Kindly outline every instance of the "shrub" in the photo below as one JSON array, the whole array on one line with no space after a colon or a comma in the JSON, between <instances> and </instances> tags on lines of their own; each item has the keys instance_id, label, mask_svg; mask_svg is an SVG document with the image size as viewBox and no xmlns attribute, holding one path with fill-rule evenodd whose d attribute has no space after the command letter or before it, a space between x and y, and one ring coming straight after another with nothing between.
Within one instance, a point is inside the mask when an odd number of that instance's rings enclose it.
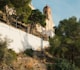
<instances>
[{"instance_id":1,"label":"shrub","mask_svg":"<svg viewBox=\"0 0 80 70\"><path fill-rule=\"evenodd\" d=\"M31 49L27 49L27 50L23 52L27 55L28 55L32 57L33 55L33 50Z\"/></svg>"}]
</instances>

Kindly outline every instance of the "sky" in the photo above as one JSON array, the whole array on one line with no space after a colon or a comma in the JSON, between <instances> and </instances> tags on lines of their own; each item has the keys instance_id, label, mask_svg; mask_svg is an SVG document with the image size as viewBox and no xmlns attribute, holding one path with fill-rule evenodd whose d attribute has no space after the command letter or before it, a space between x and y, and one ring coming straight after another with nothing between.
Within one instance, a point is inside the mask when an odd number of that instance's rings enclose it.
<instances>
[{"instance_id":1,"label":"sky","mask_svg":"<svg viewBox=\"0 0 80 70\"><path fill-rule=\"evenodd\" d=\"M51 7L53 20L55 25L56 26L60 23L58 22L64 19L68 19L69 17L76 16L79 20L80 16L80 0L32 0L32 4L35 8L40 10L41 12L43 9L45 5L46 7L46 4Z\"/></svg>"}]
</instances>

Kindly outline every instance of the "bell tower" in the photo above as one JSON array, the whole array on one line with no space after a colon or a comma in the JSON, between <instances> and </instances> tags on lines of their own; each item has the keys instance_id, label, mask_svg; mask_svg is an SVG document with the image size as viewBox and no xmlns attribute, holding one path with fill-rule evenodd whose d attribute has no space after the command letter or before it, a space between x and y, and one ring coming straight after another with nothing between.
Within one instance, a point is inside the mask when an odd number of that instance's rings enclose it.
<instances>
[{"instance_id":1,"label":"bell tower","mask_svg":"<svg viewBox=\"0 0 80 70\"><path fill-rule=\"evenodd\" d=\"M45 30L46 28L46 34L51 37L53 37L55 35L54 31L55 33L54 27L54 23L52 17L51 8L47 5L43 8L43 12L46 17L45 22L46 20L46 25Z\"/></svg>"}]
</instances>

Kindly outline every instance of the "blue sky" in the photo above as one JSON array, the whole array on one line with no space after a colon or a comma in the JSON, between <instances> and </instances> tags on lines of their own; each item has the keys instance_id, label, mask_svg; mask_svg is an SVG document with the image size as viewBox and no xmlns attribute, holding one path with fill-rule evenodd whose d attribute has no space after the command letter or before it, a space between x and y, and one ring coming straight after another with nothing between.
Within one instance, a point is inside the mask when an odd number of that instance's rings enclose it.
<instances>
[{"instance_id":1,"label":"blue sky","mask_svg":"<svg viewBox=\"0 0 80 70\"><path fill-rule=\"evenodd\" d=\"M46 4L50 6L52 10L52 14L54 22L56 26L58 25L60 20L62 20L66 18L68 18L72 16L76 16L79 20L80 16L80 0L32 0L32 3L35 8L40 9L40 11L42 11L44 6L46 5Z\"/></svg>"}]
</instances>

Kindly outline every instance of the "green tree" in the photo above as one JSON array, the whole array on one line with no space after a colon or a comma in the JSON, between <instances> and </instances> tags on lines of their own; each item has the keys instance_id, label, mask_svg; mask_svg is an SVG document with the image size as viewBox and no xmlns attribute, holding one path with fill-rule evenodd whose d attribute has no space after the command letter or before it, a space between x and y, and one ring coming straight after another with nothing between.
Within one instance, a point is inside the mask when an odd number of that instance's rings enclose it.
<instances>
[{"instance_id":1,"label":"green tree","mask_svg":"<svg viewBox=\"0 0 80 70\"><path fill-rule=\"evenodd\" d=\"M7 5L12 6L12 4L10 0L0 0L0 10L4 10L4 6Z\"/></svg>"},{"instance_id":2,"label":"green tree","mask_svg":"<svg viewBox=\"0 0 80 70\"><path fill-rule=\"evenodd\" d=\"M11 2L14 6L15 7L17 8L22 7L29 4L31 1L32 0L10 0Z\"/></svg>"},{"instance_id":3,"label":"green tree","mask_svg":"<svg viewBox=\"0 0 80 70\"><path fill-rule=\"evenodd\" d=\"M12 4L16 10L17 14L18 17L19 15L19 20L25 23L27 23L27 20L31 12L31 8L29 6L29 2L30 4L31 0L13 0L15 1L11 0L10 0Z\"/></svg>"},{"instance_id":4,"label":"green tree","mask_svg":"<svg viewBox=\"0 0 80 70\"><path fill-rule=\"evenodd\" d=\"M29 2L30 4L31 0L13 0L15 1L11 0L10 0L14 7L15 7L17 14L20 18L19 20L21 20L21 21L26 23L29 16L31 12L31 8L29 6Z\"/></svg>"},{"instance_id":5,"label":"green tree","mask_svg":"<svg viewBox=\"0 0 80 70\"><path fill-rule=\"evenodd\" d=\"M63 58L67 59L70 63L74 64L79 67L80 67L80 42L79 44L80 40L80 22L76 20L78 19L75 17L70 17L72 18L62 20L61 22L60 20L60 23L56 29L56 33L55 31L56 34L54 38L52 39L50 39L50 43L51 47L50 49L51 55L52 53L54 57L55 56L59 58Z\"/></svg>"},{"instance_id":6,"label":"green tree","mask_svg":"<svg viewBox=\"0 0 80 70\"><path fill-rule=\"evenodd\" d=\"M53 67L54 67L54 70L80 70L74 65L73 65L66 60L64 59L59 59L61 58L57 59L54 61L55 63Z\"/></svg>"},{"instance_id":7,"label":"green tree","mask_svg":"<svg viewBox=\"0 0 80 70\"><path fill-rule=\"evenodd\" d=\"M32 10L30 17L29 15L28 22L31 24L31 28L34 28L36 26L34 25L38 23L42 26L45 26L46 25L45 20L45 15L41 14L43 13L41 12L37 9L36 10Z\"/></svg>"},{"instance_id":8,"label":"green tree","mask_svg":"<svg viewBox=\"0 0 80 70\"><path fill-rule=\"evenodd\" d=\"M0 37L0 64L3 60L4 54L7 46L7 42L2 40Z\"/></svg>"},{"instance_id":9,"label":"green tree","mask_svg":"<svg viewBox=\"0 0 80 70\"><path fill-rule=\"evenodd\" d=\"M30 4L31 0L0 0L0 9L3 9L4 10L5 5L8 5L10 7L14 7L14 8L16 11L17 17L19 17L19 20L25 23L27 23L27 20L31 12L31 8L29 6L29 2Z\"/></svg>"},{"instance_id":10,"label":"green tree","mask_svg":"<svg viewBox=\"0 0 80 70\"><path fill-rule=\"evenodd\" d=\"M0 64L4 64L8 65L12 63L13 61L14 60L15 60L17 56L15 52L13 50L9 49L7 49L7 47L9 43L9 41L7 39L3 40L0 38Z\"/></svg>"}]
</instances>

